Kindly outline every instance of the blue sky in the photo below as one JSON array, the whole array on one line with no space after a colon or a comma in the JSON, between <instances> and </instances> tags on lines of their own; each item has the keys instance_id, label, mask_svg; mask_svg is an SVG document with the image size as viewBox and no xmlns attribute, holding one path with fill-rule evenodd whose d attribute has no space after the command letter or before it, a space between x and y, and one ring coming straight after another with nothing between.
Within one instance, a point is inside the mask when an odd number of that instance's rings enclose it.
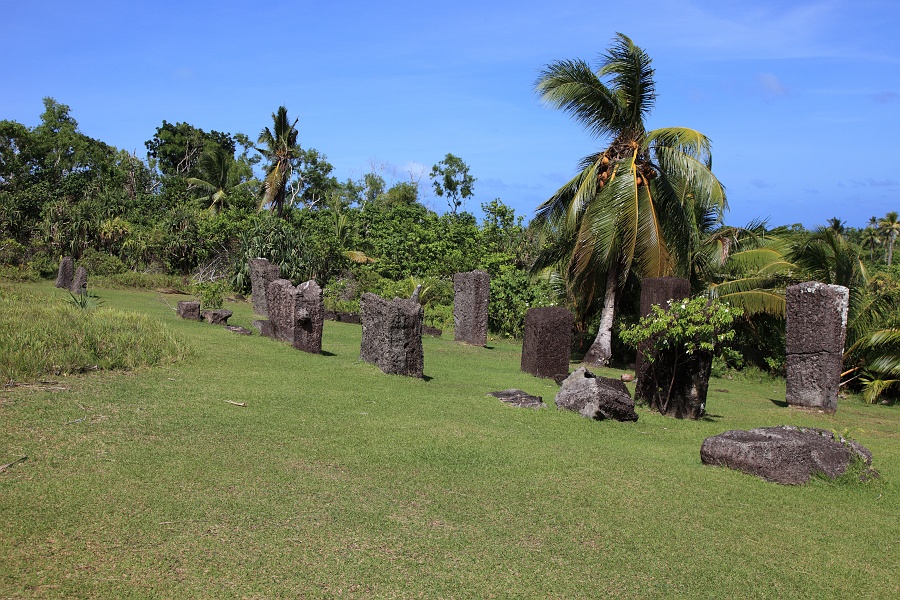
<instances>
[{"instance_id":1,"label":"blue sky","mask_svg":"<svg viewBox=\"0 0 900 600\"><path fill-rule=\"evenodd\" d=\"M144 143L164 120L256 137L281 103L299 120L300 143L326 154L340 179L358 178L375 166L391 182L419 176L450 152L463 158L479 181L465 208L477 213L480 204L498 198L526 217L575 172L578 159L606 143L593 138L562 113L540 105L532 89L540 67L558 58L596 59L618 31L628 35L654 59L658 96L648 127L687 126L702 131L713 140L714 172L726 186L730 207L725 222L736 225L767 217L771 225L801 223L810 228L836 216L859 228L871 217L900 209L900 4L897 0L745 1L715 0L648 1L643 3L567 2L330 2L141 2L0 0L2 75L0 118L37 125L44 95L68 104L83 133L144 157ZM446 203L428 192L425 203L442 212Z\"/></svg>"}]
</instances>

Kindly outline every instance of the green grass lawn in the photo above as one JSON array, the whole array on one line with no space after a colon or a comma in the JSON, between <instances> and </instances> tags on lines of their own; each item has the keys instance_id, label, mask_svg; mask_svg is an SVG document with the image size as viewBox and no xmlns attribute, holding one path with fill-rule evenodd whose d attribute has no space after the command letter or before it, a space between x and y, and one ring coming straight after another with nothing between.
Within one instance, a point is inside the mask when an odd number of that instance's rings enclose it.
<instances>
[{"instance_id":1,"label":"green grass lawn","mask_svg":"<svg viewBox=\"0 0 900 600\"><path fill-rule=\"evenodd\" d=\"M27 454L28 459L0 473L0 597L215 598L593 598L605 597L892 598L900 592L900 408L842 399L834 416L784 407L784 382L712 380L706 420L685 423L638 409L638 423L593 422L552 407L556 385L519 371L520 345L492 340L487 348L463 347L448 339L424 338L426 381L387 375L359 360L360 326L326 322L322 355L309 355L260 336L238 336L218 327L177 319L173 308L180 296L98 289L104 305L150 314L191 344L192 358L173 365L127 372L49 378L55 382L0 391L0 465ZM816 426L845 432L872 450L881 479L867 485L816 480L803 487L779 486L731 470L701 465L698 451L704 438L727 430L781 424ZM509 407L485 393L512 387L542 396L550 408L538 411ZM251 327L251 305L225 303L235 313L230 323Z\"/></svg>"}]
</instances>

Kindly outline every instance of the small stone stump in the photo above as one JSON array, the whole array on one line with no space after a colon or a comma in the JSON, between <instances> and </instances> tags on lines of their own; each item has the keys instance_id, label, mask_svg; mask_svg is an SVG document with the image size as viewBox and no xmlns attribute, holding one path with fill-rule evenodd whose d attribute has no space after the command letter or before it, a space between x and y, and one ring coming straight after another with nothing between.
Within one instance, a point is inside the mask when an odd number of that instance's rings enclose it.
<instances>
[{"instance_id":1,"label":"small stone stump","mask_svg":"<svg viewBox=\"0 0 900 600\"><path fill-rule=\"evenodd\" d=\"M819 409L829 412L836 412L846 331L849 291L846 287L815 282L805 282L786 288L786 400L788 404Z\"/></svg>"},{"instance_id":2,"label":"small stone stump","mask_svg":"<svg viewBox=\"0 0 900 600\"><path fill-rule=\"evenodd\" d=\"M854 457L871 466L872 456L868 449L856 442L844 439L829 430L788 426L780 426L743 430L732 430L705 439L700 450L702 464L726 467L759 477L768 481L789 485L799 485L807 483L813 474L820 473L832 479L843 475ZM870 468L861 473L864 479L878 476L877 472Z\"/></svg>"},{"instance_id":3,"label":"small stone stump","mask_svg":"<svg viewBox=\"0 0 900 600\"><path fill-rule=\"evenodd\" d=\"M367 293L362 296L360 303L362 327L361 359L374 364L386 373L422 378L424 363L422 339L423 308L417 301L396 298L391 301L386 300L374 294Z\"/></svg>"},{"instance_id":4,"label":"small stone stump","mask_svg":"<svg viewBox=\"0 0 900 600\"><path fill-rule=\"evenodd\" d=\"M324 304L321 289L313 279L295 287L287 279L276 279L267 285L267 309L270 317L271 331L270 337L284 341L301 351L317 354L322 352L322 335L324 319Z\"/></svg>"},{"instance_id":5,"label":"small stone stump","mask_svg":"<svg viewBox=\"0 0 900 600\"><path fill-rule=\"evenodd\" d=\"M543 378L563 379L568 376L572 341L572 331L574 324L574 315L562 307L530 308L525 315L524 334L521 363L521 370Z\"/></svg>"},{"instance_id":6,"label":"small stone stump","mask_svg":"<svg viewBox=\"0 0 900 600\"><path fill-rule=\"evenodd\" d=\"M232 311L225 309L208 309L201 312L202 317L207 323L215 325L227 325L227 320L233 315Z\"/></svg>"},{"instance_id":7,"label":"small stone stump","mask_svg":"<svg viewBox=\"0 0 900 600\"><path fill-rule=\"evenodd\" d=\"M469 272L457 273L453 276L454 293L454 340L477 346L483 346L487 343L488 309L490 290L490 275L486 272L479 270Z\"/></svg>"},{"instance_id":8,"label":"small stone stump","mask_svg":"<svg viewBox=\"0 0 900 600\"><path fill-rule=\"evenodd\" d=\"M268 316L267 307L267 292L268 284L273 281L280 278L280 269L278 265L270 263L267 259L261 258L249 259L249 265L252 293L253 308L255 313L264 316Z\"/></svg>"},{"instance_id":9,"label":"small stone stump","mask_svg":"<svg viewBox=\"0 0 900 600\"><path fill-rule=\"evenodd\" d=\"M638 420L634 402L625 384L620 380L597 376L582 366L569 375L563 382L555 398L555 402L558 408L575 411L585 417L597 420L610 419L625 422L632 422Z\"/></svg>"},{"instance_id":10,"label":"small stone stump","mask_svg":"<svg viewBox=\"0 0 900 600\"><path fill-rule=\"evenodd\" d=\"M177 315L183 319L198 320L200 319L200 303L197 301L179 301L177 305Z\"/></svg>"},{"instance_id":11,"label":"small stone stump","mask_svg":"<svg viewBox=\"0 0 900 600\"><path fill-rule=\"evenodd\" d=\"M72 257L66 256L61 259L58 271L58 275L55 282L55 287L68 290L72 288L74 273L74 261Z\"/></svg>"}]
</instances>

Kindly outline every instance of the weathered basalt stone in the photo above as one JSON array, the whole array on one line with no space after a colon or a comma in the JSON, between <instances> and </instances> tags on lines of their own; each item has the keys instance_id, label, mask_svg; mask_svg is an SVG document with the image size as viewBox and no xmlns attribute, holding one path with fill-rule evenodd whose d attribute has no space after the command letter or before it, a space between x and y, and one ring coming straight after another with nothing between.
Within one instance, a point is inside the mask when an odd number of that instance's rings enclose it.
<instances>
[{"instance_id":1,"label":"weathered basalt stone","mask_svg":"<svg viewBox=\"0 0 900 600\"><path fill-rule=\"evenodd\" d=\"M815 282L806 282L786 288L786 400L788 404L819 409L829 412L836 411L846 330L849 291L846 287Z\"/></svg>"},{"instance_id":2,"label":"weathered basalt stone","mask_svg":"<svg viewBox=\"0 0 900 600\"><path fill-rule=\"evenodd\" d=\"M277 279L269 283L267 290L267 308L271 325L271 337L290 343L295 349L316 354L321 353L324 316L324 306L321 289L313 279L294 287L289 280Z\"/></svg>"},{"instance_id":3,"label":"weathered basalt stone","mask_svg":"<svg viewBox=\"0 0 900 600\"><path fill-rule=\"evenodd\" d=\"M814 428L802 428L790 426L780 426L745 430L732 430L704 439L700 453L703 464L727 467L760 477L768 481L791 485L805 484L817 472L833 479L844 474L852 459L857 458L867 465L871 465L872 455L867 449L856 442L846 440L827 430ZM862 474L863 478L877 477L877 472L870 468Z\"/></svg>"},{"instance_id":4,"label":"weathered basalt stone","mask_svg":"<svg viewBox=\"0 0 900 600\"><path fill-rule=\"evenodd\" d=\"M55 282L55 287L63 289L71 290L74 276L74 261L72 257L66 256L61 259L58 271L58 275Z\"/></svg>"},{"instance_id":5,"label":"weathered basalt stone","mask_svg":"<svg viewBox=\"0 0 900 600\"><path fill-rule=\"evenodd\" d=\"M635 405L627 388L621 380L597 376L582 366L569 375L563 382L555 398L555 402L558 408L579 412L582 416L598 420L609 419L620 421L638 421L638 416L635 410Z\"/></svg>"},{"instance_id":6,"label":"weathered basalt stone","mask_svg":"<svg viewBox=\"0 0 900 600\"><path fill-rule=\"evenodd\" d=\"M81 294L87 292L87 284L88 274L86 268L83 266L79 266L76 270L69 291L73 294Z\"/></svg>"},{"instance_id":7,"label":"weathered basalt stone","mask_svg":"<svg viewBox=\"0 0 900 600\"><path fill-rule=\"evenodd\" d=\"M503 391L489 392L488 395L499 399L503 402L512 406L522 408L540 409L546 407L542 400L542 397L530 395L523 391L518 389L508 389Z\"/></svg>"},{"instance_id":8,"label":"weathered basalt stone","mask_svg":"<svg viewBox=\"0 0 900 600\"><path fill-rule=\"evenodd\" d=\"M490 292L490 275L486 272L479 270L469 272L457 273L453 276L454 293L454 337L455 341L483 347L487 342L488 308Z\"/></svg>"},{"instance_id":9,"label":"weathered basalt stone","mask_svg":"<svg viewBox=\"0 0 900 600\"><path fill-rule=\"evenodd\" d=\"M177 305L177 315L183 319L198 320L200 319L200 303L197 301L179 301Z\"/></svg>"},{"instance_id":10,"label":"weathered basalt stone","mask_svg":"<svg viewBox=\"0 0 900 600\"><path fill-rule=\"evenodd\" d=\"M686 279L675 277L661 277L657 278L645 278L641 281L640 316L645 317L650 315L654 304L666 309L669 301L681 300L690 296L690 282ZM638 347L635 363L636 381L635 398L643 400L649 403L653 397L657 395L658 386L651 369L652 365L643 357L649 345L646 341Z\"/></svg>"},{"instance_id":11,"label":"weathered basalt stone","mask_svg":"<svg viewBox=\"0 0 900 600\"><path fill-rule=\"evenodd\" d=\"M423 335L428 335L434 337L440 338L442 335L442 330L438 328L432 327L423 324Z\"/></svg>"},{"instance_id":12,"label":"weathered basalt stone","mask_svg":"<svg viewBox=\"0 0 900 600\"><path fill-rule=\"evenodd\" d=\"M521 369L536 376L553 379L568 376L574 320L572 313L561 307L531 308L526 312L521 363Z\"/></svg>"},{"instance_id":13,"label":"weathered basalt stone","mask_svg":"<svg viewBox=\"0 0 900 600\"><path fill-rule=\"evenodd\" d=\"M263 320L253 320L252 325L262 336L271 338L275 336L274 335L273 329L271 321L262 319Z\"/></svg>"},{"instance_id":14,"label":"weathered basalt stone","mask_svg":"<svg viewBox=\"0 0 900 600\"><path fill-rule=\"evenodd\" d=\"M355 313L336 311L329 311L325 310L324 315L325 319L339 322L355 324L361 324L360 314Z\"/></svg>"},{"instance_id":15,"label":"weathered basalt stone","mask_svg":"<svg viewBox=\"0 0 900 600\"><path fill-rule=\"evenodd\" d=\"M227 320L233 315L232 311L225 309L208 309L201 312L202 317L207 323L215 325L227 325Z\"/></svg>"},{"instance_id":16,"label":"weathered basalt stone","mask_svg":"<svg viewBox=\"0 0 900 600\"><path fill-rule=\"evenodd\" d=\"M248 336L253 334L250 330L240 326L236 326L226 325L225 329L233 333L240 335L246 335Z\"/></svg>"},{"instance_id":17,"label":"weathered basalt stone","mask_svg":"<svg viewBox=\"0 0 900 600\"><path fill-rule=\"evenodd\" d=\"M396 298L391 301L386 300L374 294L365 293L360 300L362 326L361 359L376 365L385 373L423 378L424 361L421 336L422 332L423 308L418 302Z\"/></svg>"},{"instance_id":18,"label":"weathered basalt stone","mask_svg":"<svg viewBox=\"0 0 900 600\"><path fill-rule=\"evenodd\" d=\"M249 266L252 292L252 297L254 312L259 315L268 316L267 307L267 292L268 284L273 281L280 278L280 269L278 265L270 263L267 259L261 258L249 259Z\"/></svg>"}]
</instances>

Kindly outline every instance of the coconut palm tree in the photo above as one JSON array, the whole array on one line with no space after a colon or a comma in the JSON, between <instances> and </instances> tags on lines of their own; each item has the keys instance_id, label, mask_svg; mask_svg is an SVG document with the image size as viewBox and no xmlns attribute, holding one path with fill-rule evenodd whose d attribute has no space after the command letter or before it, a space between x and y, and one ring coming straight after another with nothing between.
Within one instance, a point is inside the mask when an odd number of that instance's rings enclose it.
<instances>
[{"instance_id":1,"label":"coconut palm tree","mask_svg":"<svg viewBox=\"0 0 900 600\"><path fill-rule=\"evenodd\" d=\"M603 297L599 332L584 360L590 364L605 365L611 356L611 331L618 294L631 271L641 276L691 275L696 252L710 226L719 222L727 203L724 188L711 172L711 141L697 130L675 127L648 131L645 122L657 98L650 57L625 35L618 34L595 68L583 60L559 60L544 67L536 83L536 91L547 105L566 111L590 133L609 142L607 147L582 159L577 174L536 210L536 224L549 241L533 267L540 269L555 266L586 307Z\"/></svg>"},{"instance_id":2,"label":"coconut palm tree","mask_svg":"<svg viewBox=\"0 0 900 600\"><path fill-rule=\"evenodd\" d=\"M292 124L288 118L286 106L280 106L276 113L272 113L273 123L273 130L266 127L260 133L257 143L264 147L255 147L269 162L265 167L265 178L260 190L262 201L262 206L268 205L274 209L277 216L282 217L288 183L293 174L295 161L299 158L301 149L297 141L298 132L295 126L299 119L295 119Z\"/></svg>"},{"instance_id":3,"label":"coconut palm tree","mask_svg":"<svg viewBox=\"0 0 900 600\"><path fill-rule=\"evenodd\" d=\"M896 211L889 211L878 223L879 230L887 244L887 265L890 266L892 262L894 243L900 231L900 217Z\"/></svg>"},{"instance_id":4,"label":"coconut palm tree","mask_svg":"<svg viewBox=\"0 0 900 600\"><path fill-rule=\"evenodd\" d=\"M881 237L877 229L871 225L862 230L861 237L862 246L870 248L870 260L874 262L874 250L881 242Z\"/></svg>"},{"instance_id":5,"label":"coconut palm tree","mask_svg":"<svg viewBox=\"0 0 900 600\"><path fill-rule=\"evenodd\" d=\"M198 168L203 178L186 178L189 184L207 193L201 200L210 202L209 211L214 214L218 214L223 208L227 208L230 195L235 191L258 183L255 179L242 182L235 182L237 176L232 168L235 161L222 147L217 146L202 154L198 162Z\"/></svg>"}]
</instances>

